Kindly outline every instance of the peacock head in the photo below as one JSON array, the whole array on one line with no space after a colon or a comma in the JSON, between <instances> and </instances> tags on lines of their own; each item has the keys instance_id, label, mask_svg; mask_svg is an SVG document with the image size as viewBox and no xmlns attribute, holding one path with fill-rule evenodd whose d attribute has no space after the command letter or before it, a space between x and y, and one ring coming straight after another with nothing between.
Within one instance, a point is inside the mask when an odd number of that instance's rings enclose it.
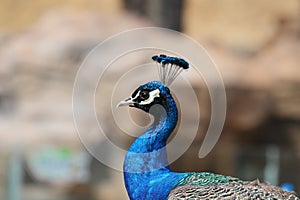
<instances>
[{"instance_id":1,"label":"peacock head","mask_svg":"<svg viewBox=\"0 0 300 200\"><path fill-rule=\"evenodd\" d=\"M151 58L158 63L158 70L161 82L157 81L152 81L140 86L133 92L131 96L122 101L117 105L118 107L127 105L131 107L135 107L143 110L148 113L153 105L160 105L166 110L175 103L168 87L182 71L188 69L189 65L184 59L175 57L167 56L162 54L160 55L156 55Z\"/></svg>"},{"instance_id":2,"label":"peacock head","mask_svg":"<svg viewBox=\"0 0 300 200\"><path fill-rule=\"evenodd\" d=\"M117 105L118 107L123 106L135 107L142 110L146 112L149 112L150 108L154 105L160 105L167 109L168 103L172 98L169 88L162 83L158 81L154 81L146 83L140 86L133 92L131 96L127 98L122 101Z\"/></svg>"}]
</instances>

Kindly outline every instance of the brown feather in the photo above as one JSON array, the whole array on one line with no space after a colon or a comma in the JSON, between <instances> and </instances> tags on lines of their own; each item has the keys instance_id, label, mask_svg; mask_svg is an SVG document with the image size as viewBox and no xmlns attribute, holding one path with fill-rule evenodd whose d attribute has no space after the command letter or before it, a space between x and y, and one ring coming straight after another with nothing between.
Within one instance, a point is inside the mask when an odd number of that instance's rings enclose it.
<instances>
[{"instance_id":1,"label":"brown feather","mask_svg":"<svg viewBox=\"0 0 300 200\"><path fill-rule=\"evenodd\" d=\"M275 200L273 199L280 200L299 200L300 198L296 196L295 192L289 192L285 191L280 188L266 183L261 183L258 179L250 182L245 181L241 182L235 182L220 184L216 184L204 186L194 185L187 185L179 186L173 189L170 193L168 199L171 200Z\"/></svg>"}]
</instances>

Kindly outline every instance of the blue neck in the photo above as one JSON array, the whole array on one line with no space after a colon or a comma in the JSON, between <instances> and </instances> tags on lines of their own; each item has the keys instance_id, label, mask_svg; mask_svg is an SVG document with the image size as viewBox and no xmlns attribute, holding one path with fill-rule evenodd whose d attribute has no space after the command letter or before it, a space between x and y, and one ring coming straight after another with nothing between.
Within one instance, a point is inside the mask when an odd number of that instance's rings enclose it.
<instances>
[{"instance_id":1,"label":"blue neck","mask_svg":"<svg viewBox=\"0 0 300 200\"><path fill-rule=\"evenodd\" d=\"M166 199L168 194L172 188L174 188L179 180L186 176L185 174L175 173L170 171L167 158L166 143L169 136L176 126L178 117L178 113L176 105L172 97L168 99L164 106L158 106L154 105L150 113L154 115L154 122L141 136L136 139L130 148L126 156L124 164L124 175L126 188L131 199Z\"/></svg>"}]
</instances>

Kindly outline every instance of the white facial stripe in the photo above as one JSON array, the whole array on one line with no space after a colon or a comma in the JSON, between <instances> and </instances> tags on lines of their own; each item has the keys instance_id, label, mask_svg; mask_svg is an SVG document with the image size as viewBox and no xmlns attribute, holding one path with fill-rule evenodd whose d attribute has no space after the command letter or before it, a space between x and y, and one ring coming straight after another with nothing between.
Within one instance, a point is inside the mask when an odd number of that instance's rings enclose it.
<instances>
[{"instance_id":1,"label":"white facial stripe","mask_svg":"<svg viewBox=\"0 0 300 200\"><path fill-rule=\"evenodd\" d=\"M154 90L150 92L149 93L149 98L145 100L140 102L139 104L141 105L145 105L149 104L153 102L155 97L159 97L160 96L160 92L159 89L155 89L157 90Z\"/></svg>"},{"instance_id":2,"label":"white facial stripe","mask_svg":"<svg viewBox=\"0 0 300 200\"><path fill-rule=\"evenodd\" d=\"M136 96L131 99L135 99L139 96L140 92L139 90L136 95L134 95Z\"/></svg>"}]
</instances>

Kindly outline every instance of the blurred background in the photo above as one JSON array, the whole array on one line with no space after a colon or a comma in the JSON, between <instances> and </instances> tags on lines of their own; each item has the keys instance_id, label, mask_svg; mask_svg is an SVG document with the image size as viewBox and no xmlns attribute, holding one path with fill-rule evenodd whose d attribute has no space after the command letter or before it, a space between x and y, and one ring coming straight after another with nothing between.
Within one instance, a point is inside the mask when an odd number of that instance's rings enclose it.
<instances>
[{"instance_id":1,"label":"blurred background","mask_svg":"<svg viewBox=\"0 0 300 200\"><path fill-rule=\"evenodd\" d=\"M42 0L0 0L0 170L0 199L15 200L66 200L128 199L123 184L122 173L107 168L88 154L81 144L74 127L72 112L72 89L76 73L83 59L94 46L108 37L128 29L149 26L159 26L183 32L203 45L218 66L225 83L228 103L227 116L224 129L219 141L211 153L203 159L199 159L197 155L210 118L210 100L205 85L195 83L194 88L198 96L201 107L201 125L198 135L187 152L170 166L177 171L210 171L238 177L248 180L259 179L277 185L292 183L296 191L300 192L300 5L300 0L277 1L267 0L142 0L64 0ZM127 148L133 139L124 138ZM115 131L115 127L111 125L110 130Z\"/></svg>"}]
</instances>

